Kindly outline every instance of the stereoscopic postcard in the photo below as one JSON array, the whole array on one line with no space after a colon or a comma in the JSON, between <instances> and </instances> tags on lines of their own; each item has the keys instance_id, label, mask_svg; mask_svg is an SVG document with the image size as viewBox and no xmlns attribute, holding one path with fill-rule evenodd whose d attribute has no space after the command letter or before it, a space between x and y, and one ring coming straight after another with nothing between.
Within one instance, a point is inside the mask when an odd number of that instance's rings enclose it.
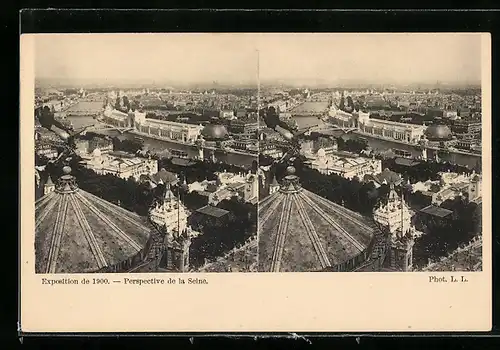
<instances>
[{"instance_id":1,"label":"stereoscopic postcard","mask_svg":"<svg viewBox=\"0 0 500 350\"><path fill-rule=\"evenodd\" d=\"M353 332L488 331L491 327L491 241L491 55L489 34L475 33L218 33L32 34L21 36L21 91L20 118L21 132L20 329L24 332Z\"/></svg>"}]
</instances>

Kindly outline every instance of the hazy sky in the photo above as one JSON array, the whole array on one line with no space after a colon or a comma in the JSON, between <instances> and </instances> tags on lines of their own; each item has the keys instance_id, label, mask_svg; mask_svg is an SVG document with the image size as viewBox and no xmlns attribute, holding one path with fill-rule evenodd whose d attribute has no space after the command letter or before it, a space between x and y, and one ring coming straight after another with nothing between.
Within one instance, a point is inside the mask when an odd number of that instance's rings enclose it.
<instances>
[{"instance_id":1,"label":"hazy sky","mask_svg":"<svg viewBox=\"0 0 500 350\"><path fill-rule=\"evenodd\" d=\"M282 80L289 82L313 81L332 82L351 81L373 83L465 82L476 83L480 81L481 71L481 34L138 34L82 35L38 35L36 41L36 78L67 78L100 82L104 80L132 80L144 82L177 82L184 83L217 81L221 83L254 82L257 78L257 49L260 53L260 76L263 81Z\"/></svg>"}]
</instances>

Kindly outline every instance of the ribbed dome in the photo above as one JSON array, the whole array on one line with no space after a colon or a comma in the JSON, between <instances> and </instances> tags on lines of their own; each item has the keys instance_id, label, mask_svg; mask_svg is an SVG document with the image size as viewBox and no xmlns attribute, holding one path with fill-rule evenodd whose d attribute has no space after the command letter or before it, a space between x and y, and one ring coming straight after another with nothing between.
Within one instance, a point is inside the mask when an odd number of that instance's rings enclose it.
<instances>
[{"instance_id":1,"label":"ribbed dome","mask_svg":"<svg viewBox=\"0 0 500 350\"><path fill-rule=\"evenodd\" d=\"M227 130L224 125L212 124L207 124L201 132L202 135L205 139L210 140L221 140L225 138L228 134Z\"/></svg>"},{"instance_id":2,"label":"ribbed dome","mask_svg":"<svg viewBox=\"0 0 500 350\"><path fill-rule=\"evenodd\" d=\"M430 140L446 140L451 139L452 135L452 133L449 127L445 125L441 125L433 124L435 125L431 125L426 129L425 134L425 136Z\"/></svg>"},{"instance_id":3,"label":"ribbed dome","mask_svg":"<svg viewBox=\"0 0 500 350\"><path fill-rule=\"evenodd\" d=\"M64 170L65 175L60 177L55 187L55 191L49 193L35 203L35 218L36 222L35 235L35 267L36 273L79 273L102 272L118 272L125 271L143 261L149 254L149 248L154 238L149 227L145 221L137 215L78 188L75 178L68 173L72 170L68 168Z\"/></svg>"},{"instance_id":4,"label":"ribbed dome","mask_svg":"<svg viewBox=\"0 0 500 350\"><path fill-rule=\"evenodd\" d=\"M375 236L378 232L373 221L317 195L301 187L299 177L295 175L293 169L288 169L288 173L282 181L279 191L265 198L259 205L259 271L266 272L298 272L332 270L337 271L347 271L352 270L366 261L371 254L372 247Z\"/></svg>"}]
</instances>

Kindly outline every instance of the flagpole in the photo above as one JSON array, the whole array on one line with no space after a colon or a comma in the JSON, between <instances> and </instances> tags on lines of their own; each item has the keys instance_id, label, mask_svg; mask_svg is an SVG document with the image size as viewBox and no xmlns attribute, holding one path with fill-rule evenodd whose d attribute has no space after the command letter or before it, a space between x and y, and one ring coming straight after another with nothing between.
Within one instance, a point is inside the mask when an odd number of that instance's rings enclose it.
<instances>
[{"instance_id":1,"label":"flagpole","mask_svg":"<svg viewBox=\"0 0 500 350\"><path fill-rule=\"evenodd\" d=\"M257 119L259 122L260 104L260 88L261 90L260 81L260 54L259 50L256 50L257 54L257 85L258 89L257 94Z\"/></svg>"},{"instance_id":2,"label":"flagpole","mask_svg":"<svg viewBox=\"0 0 500 350\"><path fill-rule=\"evenodd\" d=\"M401 236L403 237L405 233L404 232L404 199L403 188L400 190L402 191L401 194Z\"/></svg>"},{"instance_id":3,"label":"flagpole","mask_svg":"<svg viewBox=\"0 0 500 350\"><path fill-rule=\"evenodd\" d=\"M178 222L178 234L180 237L180 187L178 184L178 197L177 202L178 206L177 210L178 218L177 216Z\"/></svg>"}]
</instances>

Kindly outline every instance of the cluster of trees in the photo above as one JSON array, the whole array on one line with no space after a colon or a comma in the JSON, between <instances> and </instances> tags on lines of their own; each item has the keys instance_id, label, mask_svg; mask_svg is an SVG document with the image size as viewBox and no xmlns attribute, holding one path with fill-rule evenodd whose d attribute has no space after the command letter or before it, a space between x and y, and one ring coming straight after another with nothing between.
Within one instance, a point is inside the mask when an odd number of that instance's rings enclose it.
<instances>
[{"instance_id":1,"label":"cluster of trees","mask_svg":"<svg viewBox=\"0 0 500 350\"><path fill-rule=\"evenodd\" d=\"M302 187L327 199L335 203L343 205L347 208L359 213L366 215L371 216L374 209L389 193L389 186L384 185L378 188L372 183L363 183L357 179L349 180L335 174L327 175L319 173L318 171L304 166L301 160L296 160L293 165L296 169L296 174L299 176ZM278 181L285 175L287 164L280 164L275 167L275 174Z\"/></svg>"},{"instance_id":2,"label":"cluster of trees","mask_svg":"<svg viewBox=\"0 0 500 350\"><path fill-rule=\"evenodd\" d=\"M458 197L457 198L448 200L442 203L441 207L453 211L451 218L441 219L427 216L423 217L420 213L416 215L417 227L426 233L416 239L413 253L414 259L414 264L418 269L426 266L429 260L436 261L454 251L460 246L466 245L472 239L481 232L481 206Z\"/></svg>"},{"instance_id":3,"label":"cluster of trees","mask_svg":"<svg viewBox=\"0 0 500 350\"><path fill-rule=\"evenodd\" d=\"M351 96L347 96L347 98L342 97L340 101L339 108L341 110L349 113L354 111L355 109L355 105ZM359 109L359 104L357 105L358 109Z\"/></svg>"},{"instance_id":4,"label":"cluster of trees","mask_svg":"<svg viewBox=\"0 0 500 350\"><path fill-rule=\"evenodd\" d=\"M113 137L112 142L113 140L113 149L116 151L121 151L134 154L143 148L143 142L133 139L121 139L118 137Z\"/></svg>"},{"instance_id":5,"label":"cluster of trees","mask_svg":"<svg viewBox=\"0 0 500 350\"><path fill-rule=\"evenodd\" d=\"M251 170L254 174L257 169L257 161L252 162L251 169L225 163L214 163L208 160L200 161L193 161L193 165L186 167L174 164L173 165L172 159L167 158L163 158L158 161L158 168L177 173L182 173L183 179L185 178L187 183L191 183L197 181L209 180L209 181L217 179L215 173L218 172L245 173Z\"/></svg>"},{"instance_id":6,"label":"cluster of trees","mask_svg":"<svg viewBox=\"0 0 500 350\"><path fill-rule=\"evenodd\" d=\"M150 190L146 184L141 184L136 181L132 177L126 180L110 174L106 175L100 175L91 170L86 168L80 164L81 159L78 157L74 157L68 164L72 170L72 174L76 177L79 188L115 204L119 205L127 210L135 212L143 216L147 215L149 207L152 202L154 193ZM48 163L40 157L38 161L40 165L47 165L41 179L44 184L49 174L55 182L62 174L62 169L65 164L54 164Z\"/></svg>"},{"instance_id":7,"label":"cluster of trees","mask_svg":"<svg viewBox=\"0 0 500 350\"><path fill-rule=\"evenodd\" d=\"M115 101L114 107L115 109L126 113L127 112L131 109L131 104L127 96L122 96L124 97L117 97Z\"/></svg>"},{"instance_id":8,"label":"cluster of trees","mask_svg":"<svg viewBox=\"0 0 500 350\"><path fill-rule=\"evenodd\" d=\"M338 149L341 151L345 151L358 154L367 149L368 148L368 144L366 141L357 139L349 139L345 140L341 137L338 137L337 140Z\"/></svg>"},{"instance_id":9,"label":"cluster of trees","mask_svg":"<svg viewBox=\"0 0 500 350\"><path fill-rule=\"evenodd\" d=\"M223 255L235 247L243 243L249 238L256 233L257 211L257 206L245 202L235 197L222 201L216 207L227 210L232 214L231 219L223 222L221 226L212 225L208 223L203 226L203 234L193 239L191 247L190 262L193 267L199 267L203 265L205 260L212 261L218 257Z\"/></svg>"},{"instance_id":10,"label":"cluster of trees","mask_svg":"<svg viewBox=\"0 0 500 350\"><path fill-rule=\"evenodd\" d=\"M130 211L135 212L142 216L146 216L153 199L153 192L149 190L147 186L136 182L132 177L126 180L110 174L104 175L98 175L92 170L80 167L73 171L78 181L79 187L83 190L93 194L110 202L118 205Z\"/></svg>"},{"instance_id":11,"label":"cluster of trees","mask_svg":"<svg viewBox=\"0 0 500 350\"><path fill-rule=\"evenodd\" d=\"M420 163L410 167L403 165L397 164L395 158L391 158L382 160L382 166L402 175L402 178L409 179L412 184L420 181L424 182L428 180L436 181L440 179L439 172L448 172L448 171L456 173L471 173L471 171L466 167L459 165L448 163L440 163L429 161Z\"/></svg>"}]
</instances>

